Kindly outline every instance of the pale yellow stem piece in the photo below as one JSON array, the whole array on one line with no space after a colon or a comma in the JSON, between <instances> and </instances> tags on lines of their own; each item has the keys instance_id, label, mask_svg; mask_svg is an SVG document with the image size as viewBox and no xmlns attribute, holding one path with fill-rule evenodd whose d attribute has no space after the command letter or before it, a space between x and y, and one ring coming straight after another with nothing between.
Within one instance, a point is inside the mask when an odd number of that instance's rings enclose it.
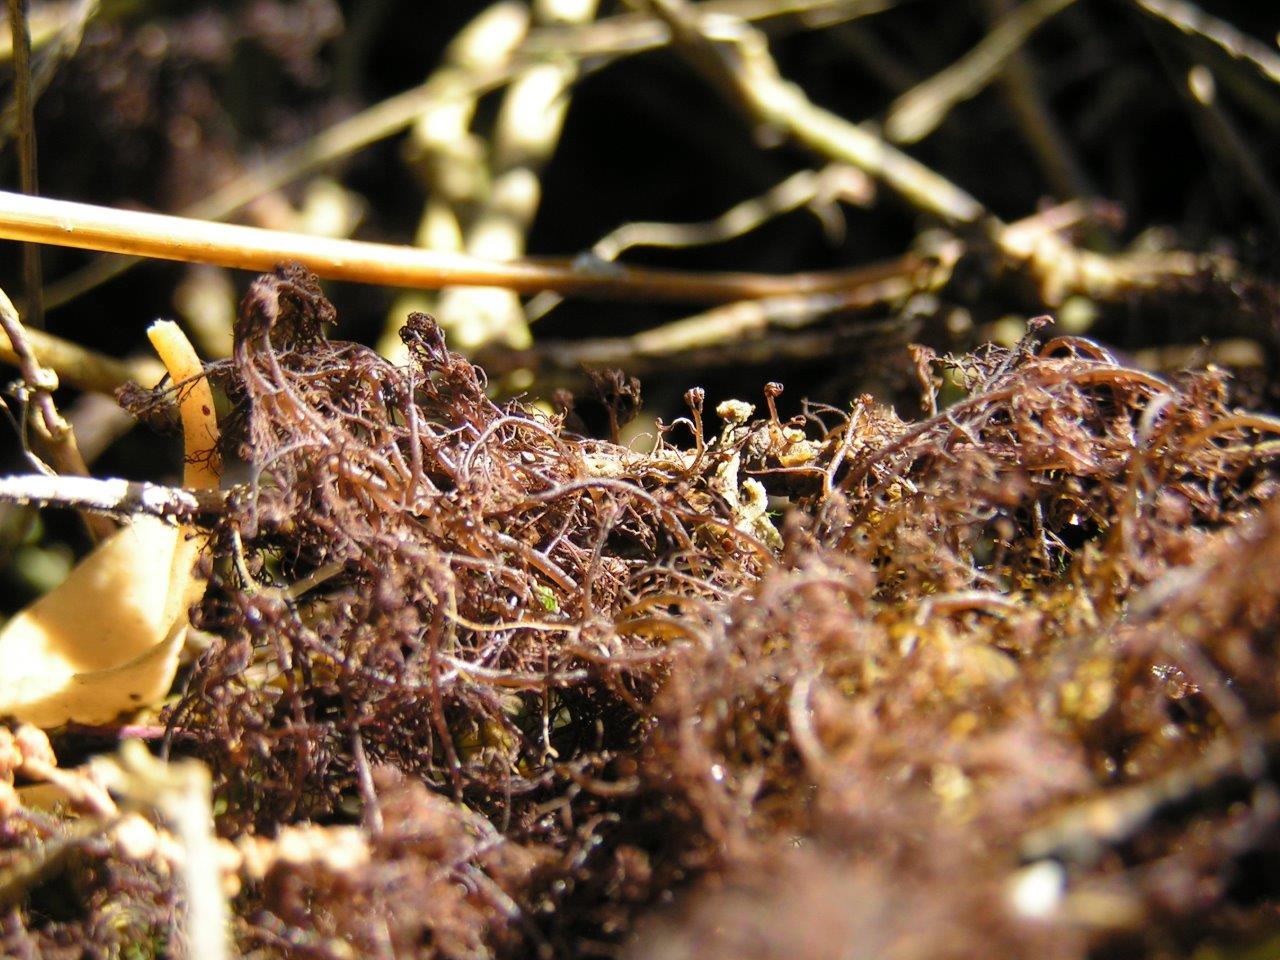
<instances>
[{"instance_id":1,"label":"pale yellow stem piece","mask_svg":"<svg viewBox=\"0 0 1280 960\"><path fill-rule=\"evenodd\" d=\"M217 489L220 481L220 464L217 451L218 431L211 388L203 373L203 367L193 347L179 326L172 321L155 321L148 330L148 338L167 369L171 380L178 389L179 410L183 425L185 451L184 486L194 489Z\"/></svg>"}]
</instances>

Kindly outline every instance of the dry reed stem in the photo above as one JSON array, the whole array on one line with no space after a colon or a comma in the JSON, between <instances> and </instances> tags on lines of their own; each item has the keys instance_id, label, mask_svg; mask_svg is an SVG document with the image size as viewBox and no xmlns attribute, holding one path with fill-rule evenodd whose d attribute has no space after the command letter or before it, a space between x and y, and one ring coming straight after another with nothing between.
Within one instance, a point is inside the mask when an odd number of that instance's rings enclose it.
<instances>
[{"instance_id":1,"label":"dry reed stem","mask_svg":"<svg viewBox=\"0 0 1280 960\"><path fill-rule=\"evenodd\" d=\"M685 302L715 302L783 294L828 291L855 285L884 268L874 266L838 271L775 275L745 273L704 273L628 268L598 272L557 262L527 260L499 262L387 244L334 239L132 211L0 192L0 235L4 238L252 270L268 270L284 260L302 263L322 277L405 288L436 289L449 285L498 286L525 293L553 290L590 298L634 297Z\"/></svg>"}]
</instances>

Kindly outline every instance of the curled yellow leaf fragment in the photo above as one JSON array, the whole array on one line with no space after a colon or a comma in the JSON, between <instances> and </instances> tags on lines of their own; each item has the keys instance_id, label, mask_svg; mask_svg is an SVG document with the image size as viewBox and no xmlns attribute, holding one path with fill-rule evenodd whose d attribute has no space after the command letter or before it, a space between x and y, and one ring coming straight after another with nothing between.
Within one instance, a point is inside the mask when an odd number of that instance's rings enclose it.
<instances>
[{"instance_id":1,"label":"curled yellow leaf fragment","mask_svg":"<svg viewBox=\"0 0 1280 960\"><path fill-rule=\"evenodd\" d=\"M188 608L202 596L205 582L195 575L195 563L207 540L199 531L151 517L139 517L102 542L73 569L65 582L13 617L0 632L0 713L48 728L68 722L102 723L162 699L171 687L188 626ZM204 488L217 487L218 475L214 446L218 435L211 391L200 375L201 367L193 349L175 324L155 323L149 333L174 382L181 383L180 400L186 447L186 485Z\"/></svg>"},{"instance_id":2,"label":"curled yellow leaf fragment","mask_svg":"<svg viewBox=\"0 0 1280 960\"><path fill-rule=\"evenodd\" d=\"M190 574L202 544L179 527L151 517L141 517L115 532L75 567L64 582L11 619L0 634L0 712L47 728L67 722L102 723L125 711L154 703L168 692L185 635L187 607L202 595L204 584Z\"/></svg>"}]
</instances>

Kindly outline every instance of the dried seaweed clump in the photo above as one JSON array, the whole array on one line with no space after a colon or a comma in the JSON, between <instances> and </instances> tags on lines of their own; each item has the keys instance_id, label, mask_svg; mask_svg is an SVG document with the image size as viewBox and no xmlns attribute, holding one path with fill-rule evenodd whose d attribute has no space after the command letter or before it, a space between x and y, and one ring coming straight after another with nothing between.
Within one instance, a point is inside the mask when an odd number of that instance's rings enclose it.
<instances>
[{"instance_id":1,"label":"dried seaweed clump","mask_svg":"<svg viewBox=\"0 0 1280 960\"><path fill-rule=\"evenodd\" d=\"M538 931L523 918L519 898L536 881L538 872L555 856L549 851L528 850L504 841L488 820L434 793L421 784L400 779L388 769L375 776L381 802L382 829L372 836L348 841L336 856L333 831L294 832L295 855L280 857L281 842L263 845L273 856L256 891L258 922L248 931L247 940L256 947L287 952L303 943L321 956L350 949L352 954L402 956L437 955L460 958L481 958L514 951Z\"/></svg>"},{"instance_id":2,"label":"dried seaweed clump","mask_svg":"<svg viewBox=\"0 0 1280 960\"><path fill-rule=\"evenodd\" d=\"M701 392L689 393L691 450L662 441L649 456L573 436L535 410L491 403L476 368L447 350L430 320L412 316L403 334L414 361L404 369L321 333L333 314L305 274L287 269L257 282L242 310L233 365L220 373L241 415L239 453L251 480L216 533L228 557L204 616L218 637L174 718L223 775L224 829L360 812L375 840L370 867L345 878L303 877L304 902L333 901L333 937L368 939L374 904L399 902L378 877L413 872L432 884L467 871L469 898L414 917L422 955L479 956L530 949L571 954L623 936L638 909L701 874L720 876L725 893L701 895L674 936L657 920L637 946L680 943L708 916L798 914L752 877L782 863L790 895L832 904L830 876L878 893L882 905L831 919L897 956L959 955L999 943L1010 955L1079 956L1104 944L1192 945L1233 895L1157 891L1144 877L1173 858L1187 871L1230 873L1254 847L1180 843L1182 830L1261 832L1266 806L1223 806L1217 779L1244 776L1247 800L1266 763L1224 773L1215 765L1267 754L1274 706L1274 598L1266 589L1183 596L1176 585L1216 577L1214 561L1250 543L1263 569L1275 481L1270 420L1229 410L1225 378L1211 369L1173 383L1121 366L1093 344L1069 337L925 362L927 419L910 424L867 400L781 423L766 391L767 419L742 402L721 404L719 437L704 431ZM1114 796L1137 811L1126 829L1100 835L1071 817ZM270 883L245 894L286 928L307 922ZM1171 795L1183 803L1202 785L1215 800L1170 830L1159 818ZM435 819L429 846L394 846L406 809ZM1051 909L1017 899L1027 875L1058 893ZM1196 788L1164 782L1181 770L1202 770ZM791 504L780 534L764 509ZM905 902L920 922L905 927L891 919ZM938 382L962 395L939 411ZM1109 903L1105 923L1086 908ZM786 853L798 837L812 853Z\"/></svg>"},{"instance_id":3,"label":"dried seaweed clump","mask_svg":"<svg viewBox=\"0 0 1280 960\"><path fill-rule=\"evenodd\" d=\"M1274 943L1275 853L1277 819L1271 765L1277 755L1280 506L1275 503L1276 420L1228 410L1222 374L1210 370L1174 384L1120 366L1090 343L1028 340L1019 349L937 361L936 368L957 371L968 394L920 424L907 424L867 403L860 404L825 449L836 491L816 502L807 523L797 515L783 560L703 623L703 643L683 646L659 698L642 768L651 787L668 795L665 857L718 877L681 908L646 925L630 957L766 957L839 955L852 942L881 957L1187 955L1208 942ZM835 895L833 885L856 894L856 905Z\"/></svg>"},{"instance_id":4,"label":"dried seaweed clump","mask_svg":"<svg viewBox=\"0 0 1280 960\"><path fill-rule=\"evenodd\" d=\"M255 283L239 315L234 359L211 370L235 405L226 457L243 475L215 529L211 587L197 619L215 637L168 716L179 746L207 759L215 773L220 828L239 852L236 934L243 949L277 956L603 956L723 958L862 955L887 958L1182 956L1276 942L1278 809L1273 768L1280 755L1280 506L1276 500L1277 421L1230 408L1227 379L1213 368L1169 381L1122 365L1091 342L1032 333L1016 348L942 359L919 353L927 416L913 423L863 397L846 409L814 406L784 423L768 386L764 418L740 400L718 405L719 433L705 424L701 390L647 454L569 434L556 416L489 400L479 370L446 348L437 326L419 314L402 331L412 362L399 368L362 347L324 337L334 312L304 270L286 267ZM601 376L596 383L619 423L636 403L631 381ZM99 893L126 876L106 850ZM36 839L7 825L7 849L27 849Z\"/></svg>"},{"instance_id":5,"label":"dried seaweed clump","mask_svg":"<svg viewBox=\"0 0 1280 960\"><path fill-rule=\"evenodd\" d=\"M425 316L413 315L402 333L413 362L399 369L362 346L326 340L321 327L335 318L310 276L289 269L255 283L237 325L234 363L222 376L241 416L238 455L250 469L250 482L215 534L233 563L216 574L224 592L206 611L206 625L221 635L176 719L221 753L220 766L242 768L255 796L235 799L270 822L333 812L361 772L352 754L411 773L454 795L520 797L545 789L556 764L630 739L634 718L611 714L644 687L667 654L642 626L617 630L613 613L685 577L692 563L718 567L698 593L745 581L764 558L731 546L747 538L684 458L631 456L618 447L567 438L553 420L528 409L499 407L487 397L477 368L446 349L439 329ZM347 764L346 781L330 764Z\"/></svg>"}]
</instances>

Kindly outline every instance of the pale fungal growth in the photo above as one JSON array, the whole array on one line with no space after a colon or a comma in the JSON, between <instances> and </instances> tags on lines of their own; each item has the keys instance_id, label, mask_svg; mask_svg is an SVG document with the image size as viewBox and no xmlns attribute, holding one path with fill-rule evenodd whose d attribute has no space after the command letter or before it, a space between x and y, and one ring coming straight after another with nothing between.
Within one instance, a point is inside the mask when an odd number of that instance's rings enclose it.
<instances>
[{"instance_id":1,"label":"pale fungal growth","mask_svg":"<svg viewBox=\"0 0 1280 960\"><path fill-rule=\"evenodd\" d=\"M755 406L744 401L730 399L722 402L715 409L716 414L728 424L739 425L748 422L755 412Z\"/></svg>"}]
</instances>

